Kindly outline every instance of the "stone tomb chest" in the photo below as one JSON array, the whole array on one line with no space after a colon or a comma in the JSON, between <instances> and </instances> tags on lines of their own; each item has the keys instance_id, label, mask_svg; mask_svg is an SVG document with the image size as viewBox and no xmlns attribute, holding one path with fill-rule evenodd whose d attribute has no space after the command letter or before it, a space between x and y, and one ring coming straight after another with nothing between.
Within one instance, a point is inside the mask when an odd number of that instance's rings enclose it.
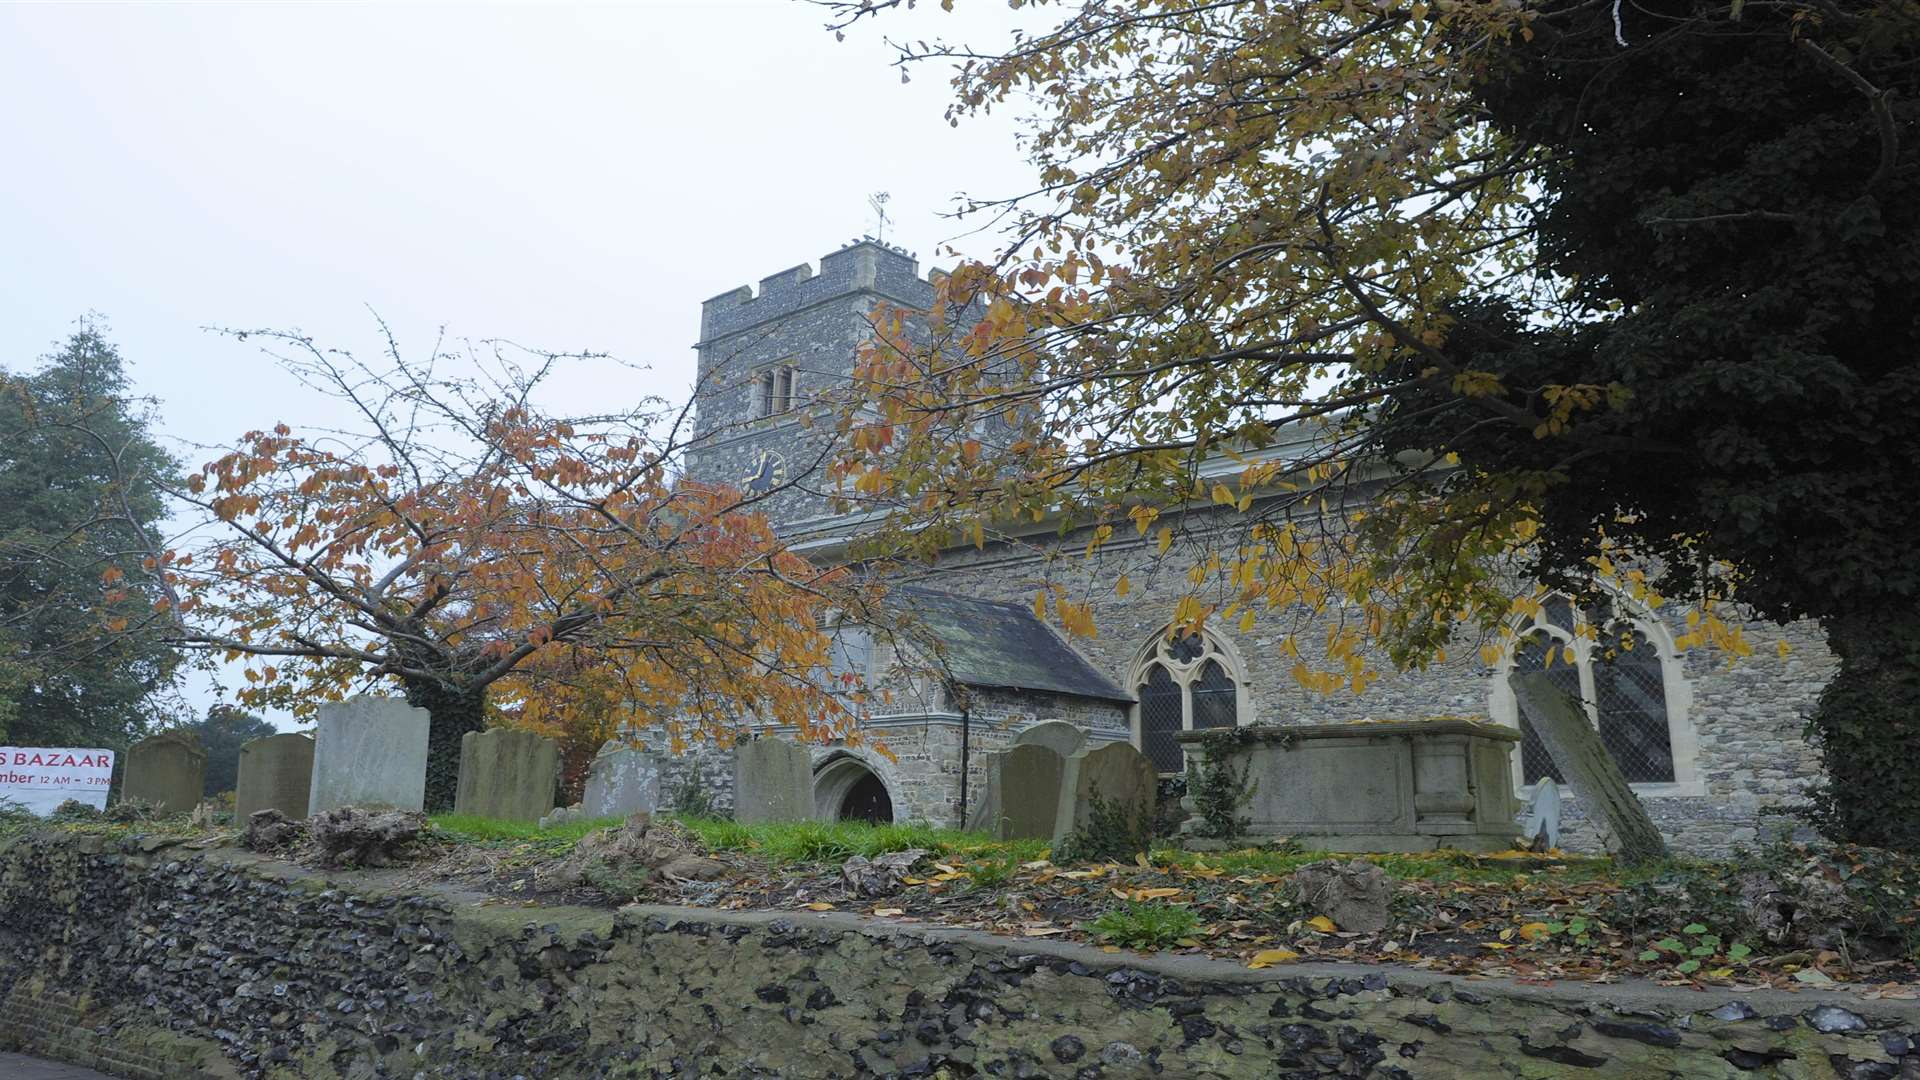
<instances>
[{"instance_id":1,"label":"stone tomb chest","mask_svg":"<svg viewBox=\"0 0 1920 1080\"><path fill-rule=\"evenodd\" d=\"M1243 768L1254 789L1249 803L1238 811L1252 837L1293 837L1309 848L1350 852L1420 851L1441 848L1489 851L1511 848L1517 832L1510 756L1519 734L1503 726L1463 720L1436 720L1257 727L1177 735L1189 762L1204 770L1206 755L1219 751L1238 776Z\"/></svg>"}]
</instances>

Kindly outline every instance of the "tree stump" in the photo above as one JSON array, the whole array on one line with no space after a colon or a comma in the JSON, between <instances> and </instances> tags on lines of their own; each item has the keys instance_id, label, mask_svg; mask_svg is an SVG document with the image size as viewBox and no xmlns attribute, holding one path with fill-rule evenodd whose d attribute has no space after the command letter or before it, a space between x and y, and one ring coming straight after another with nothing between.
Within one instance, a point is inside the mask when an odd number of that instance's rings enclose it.
<instances>
[{"instance_id":1,"label":"tree stump","mask_svg":"<svg viewBox=\"0 0 1920 1080\"><path fill-rule=\"evenodd\" d=\"M1574 791L1604 816L1616 843L1615 856L1630 866L1667 859L1668 851L1663 838L1601 740L1579 701L1558 689L1544 672L1516 672L1508 679L1519 708Z\"/></svg>"}]
</instances>

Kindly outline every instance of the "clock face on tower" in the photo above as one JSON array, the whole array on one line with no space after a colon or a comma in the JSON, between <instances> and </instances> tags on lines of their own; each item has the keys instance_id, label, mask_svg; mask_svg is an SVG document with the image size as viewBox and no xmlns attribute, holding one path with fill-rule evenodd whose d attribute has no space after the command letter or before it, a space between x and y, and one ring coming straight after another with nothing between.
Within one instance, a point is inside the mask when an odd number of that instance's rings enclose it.
<instances>
[{"instance_id":1,"label":"clock face on tower","mask_svg":"<svg viewBox=\"0 0 1920 1080\"><path fill-rule=\"evenodd\" d=\"M786 480L786 464L782 455L770 450L762 450L754 460L752 469L741 481L742 488L749 494L760 494L771 490Z\"/></svg>"}]
</instances>

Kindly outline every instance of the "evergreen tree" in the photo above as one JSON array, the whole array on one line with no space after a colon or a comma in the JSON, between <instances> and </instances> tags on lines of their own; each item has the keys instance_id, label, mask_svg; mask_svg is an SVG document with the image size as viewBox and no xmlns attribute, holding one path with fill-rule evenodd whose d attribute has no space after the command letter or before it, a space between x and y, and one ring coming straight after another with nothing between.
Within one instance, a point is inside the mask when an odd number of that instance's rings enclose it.
<instances>
[{"instance_id":1,"label":"evergreen tree","mask_svg":"<svg viewBox=\"0 0 1920 1080\"><path fill-rule=\"evenodd\" d=\"M153 440L149 405L132 397L120 354L92 322L83 322L60 350L29 375L0 371L0 648L0 739L14 744L103 746L120 750L149 727L155 696L173 685L180 656L165 640L168 623L154 616L159 590L142 584L141 564L166 510L156 479L177 471L172 458Z\"/></svg>"},{"instance_id":2,"label":"evergreen tree","mask_svg":"<svg viewBox=\"0 0 1920 1080\"><path fill-rule=\"evenodd\" d=\"M204 795L213 796L236 789L238 764L241 746L246 742L275 734L277 729L259 717L229 705L215 705L209 708L204 719L188 727L196 733L207 756L204 781Z\"/></svg>"}]
</instances>

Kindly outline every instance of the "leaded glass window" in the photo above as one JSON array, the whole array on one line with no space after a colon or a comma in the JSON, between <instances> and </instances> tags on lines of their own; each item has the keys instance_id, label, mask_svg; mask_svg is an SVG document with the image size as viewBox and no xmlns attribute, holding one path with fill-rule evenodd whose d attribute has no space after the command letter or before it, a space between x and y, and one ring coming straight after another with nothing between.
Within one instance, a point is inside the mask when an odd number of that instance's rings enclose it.
<instances>
[{"instance_id":1,"label":"leaded glass window","mask_svg":"<svg viewBox=\"0 0 1920 1080\"><path fill-rule=\"evenodd\" d=\"M1135 685L1138 707L1140 748L1162 773L1175 773L1184 770L1184 754L1173 736L1182 731L1236 726L1240 720L1242 686L1233 674L1226 652L1206 635L1195 634L1177 638L1161 637Z\"/></svg>"},{"instance_id":2,"label":"leaded glass window","mask_svg":"<svg viewBox=\"0 0 1920 1080\"><path fill-rule=\"evenodd\" d=\"M1160 664L1153 664L1139 690L1141 749L1161 772L1176 771L1182 767L1182 751L1172 736L1183 729L1183 689Z\"/></svg>"},{"instance_id":3,"label":"leaded glass window","mask_svg":"<svg viewBox=\"0 0 1920 1080\"><path fill-rule=\"evenodd\" d=\"M1581 701L1627 781L1634 783L1672 783L1676 778L1664 663L1657 648L1631 620L1616 617L1612 603L1580 613L1564 597L1554 596L1545 599L1541 612L1513 647L1515 671L1545 671L1556 688ZM1524 714L1519 716L1523 783L1532 784L1544 777L1566 782Z\"/></svg>"}]
</instances>

